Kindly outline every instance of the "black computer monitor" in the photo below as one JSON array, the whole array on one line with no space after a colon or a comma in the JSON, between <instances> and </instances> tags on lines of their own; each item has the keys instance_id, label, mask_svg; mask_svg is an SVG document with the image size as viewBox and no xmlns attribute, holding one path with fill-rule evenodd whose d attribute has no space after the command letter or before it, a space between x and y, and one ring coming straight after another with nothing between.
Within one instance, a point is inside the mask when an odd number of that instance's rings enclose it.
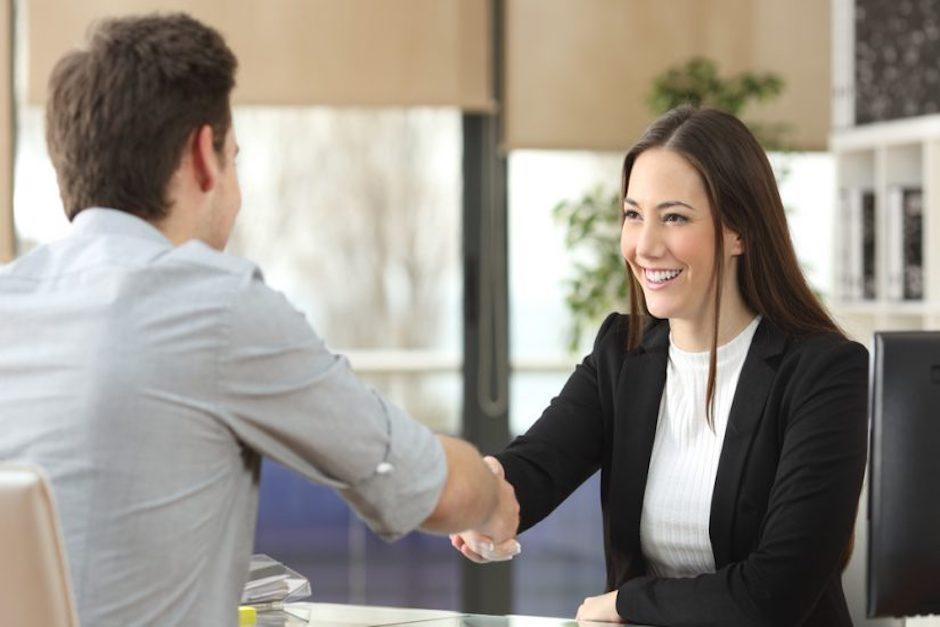
<instances>
[{"instance_id":1,"label":"black computer monitor","mask_svg":"<svg viewBox=\"0 0 940 627\"><path fill-rule=\"evenodd\" d=\"M867 592L869 616L909 616L940 613L940 332L880 332L875 334L871 366L869 407L871 431Z\"/></svg>"}]
</instances>

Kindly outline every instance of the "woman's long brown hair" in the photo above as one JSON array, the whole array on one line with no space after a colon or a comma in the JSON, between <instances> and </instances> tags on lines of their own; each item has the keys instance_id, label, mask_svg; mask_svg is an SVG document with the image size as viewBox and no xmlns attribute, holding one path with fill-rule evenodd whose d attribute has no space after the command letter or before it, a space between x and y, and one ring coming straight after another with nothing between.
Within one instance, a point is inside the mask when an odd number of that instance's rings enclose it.
<instances>
[{"instance_id":1,"label":"woman's long brown hair","mask_svg":"<svg viewBox=\"0 0 940 627\"><path fill-rule=\"evenodd\" d=\"M715 234L714 278L714 314L706 398L708 423L713 427L713 411L720 304L724 266L723 229L727 228L741 236L744 251L738 258L738 284L745 304L792 337L829 332L845 336L809 287L798 263L775 178L765 151L745 125L733 115L713 109L682 106L671 110L655 121L627 154L623 164L621 202L626 197L631 171L638 156L651 148L664 148L680 154L699 173L710 202ZM650 316L640 284L627 266L631 288L628 350L634 350L642 341L643 331Z\"/></svg>"}]
</instances>

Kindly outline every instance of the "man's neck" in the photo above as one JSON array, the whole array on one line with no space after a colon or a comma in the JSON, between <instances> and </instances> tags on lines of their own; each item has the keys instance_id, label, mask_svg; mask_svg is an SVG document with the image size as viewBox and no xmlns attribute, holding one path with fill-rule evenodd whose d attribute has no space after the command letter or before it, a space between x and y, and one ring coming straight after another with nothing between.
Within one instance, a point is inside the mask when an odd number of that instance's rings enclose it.
<instances>
[{"instance_id":1,"label":"man's neck","mask_svg":"<svg viewBox=\"0 0 940 627\"><path fill-rule=\"evenodd\" d=\"M149 221L150 223L162 233L175 247L194 239L199 239L198 232L195 221L192 217L193 213L181 211L177 206L171 205L173 207L168 215L162 219Z\"/></svg>"}]
</instances>

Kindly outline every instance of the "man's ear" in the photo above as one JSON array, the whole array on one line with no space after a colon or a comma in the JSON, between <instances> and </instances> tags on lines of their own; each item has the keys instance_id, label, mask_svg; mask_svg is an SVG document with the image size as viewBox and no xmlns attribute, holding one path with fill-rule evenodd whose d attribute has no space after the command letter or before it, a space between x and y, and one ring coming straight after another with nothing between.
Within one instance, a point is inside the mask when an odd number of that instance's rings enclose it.
<instances>
[{"instance_id":1,"label":"man's ear","mask_svg":"<svg viewBox=\"0 0 940 627\"><path fill-rule=\"evenodd\" d=\"M194 131L191 143L191 154L197 182L203 192L208 192L215 187L219 174L220 168L219 157L214 148L214 134L211 125L204 125Z\"/></svg>"}]
</instances>

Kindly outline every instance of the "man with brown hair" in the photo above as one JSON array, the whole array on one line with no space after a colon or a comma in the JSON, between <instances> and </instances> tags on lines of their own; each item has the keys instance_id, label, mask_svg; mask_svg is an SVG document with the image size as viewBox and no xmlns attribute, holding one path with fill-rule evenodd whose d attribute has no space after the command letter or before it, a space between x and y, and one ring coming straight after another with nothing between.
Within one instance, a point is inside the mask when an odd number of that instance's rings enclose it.
<instances>
[{"instance_id":1,"label":"man with brown hair","mask_svg":"<svg viewBox=\"0 0 940 627\"><path fill-rule=\"evenodd\" d=\"M72 232L64 240L39 248L0 271L0 458L31 462L46 468L57 496L81 621L88 625L232 625L247 569L256 516L260 455L269 456L316 482L335 488L376 532L391 540L417 528L440 534L474 528L498 542L510 542L518 525L518 507L511 486L489 470L472 445L433 433L358 381L343 358L330 353L299 313L280 294L267 287L254 264L223 252L241 202L229 102L237 61L218 33L184 14L113 19L98 25L87 48L65 55L52 73L47 111L47 140Z\"/></svg>"}]
</instances>

